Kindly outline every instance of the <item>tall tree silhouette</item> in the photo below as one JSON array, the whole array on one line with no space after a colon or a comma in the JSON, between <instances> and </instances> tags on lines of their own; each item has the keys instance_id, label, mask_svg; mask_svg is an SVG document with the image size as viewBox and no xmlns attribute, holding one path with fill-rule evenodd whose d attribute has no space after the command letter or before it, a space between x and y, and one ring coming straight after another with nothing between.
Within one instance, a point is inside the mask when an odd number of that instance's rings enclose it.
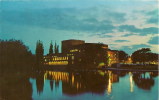
<instances>
[{"instance_id":1,"label":"tall tree silhouette","mask_svg":"<svg viewBox=\"0 0 159 100\"><path fill-rule=\"evenodd\" d=\"M59 45L57 45L56 52L59 53Z\"/></svg>"},{"instance_id":2,"label":"tall tree silhouette","mask_svg":"<svg viewBox=\"0 0 159 100\"><path fill-rule=\"evenodd\" d=\"M57 52L56 53L57 45L55 41L54 49L55 55Z\"/></svg>"},{"instance_id":3,"label":"tall tree silhouette","mask_svg":"<svg viewBox=\"0 0 159 100\"><path fill-rule=\"evenodd\" d=\"M53 54L53 47L52 42L51 40L49 51L49 55Z\"/></svg>"},{"instance_id":4,"label":"tall tree silhouette","mask_svg":"<svg viewBox=\"0 0 159 100\"><path fill-rule=\"evenodd\" d=\"M40 40L38 40L36 46L36 63L39 68L41 68L39 67L43 65L43 55L44 51L43 44Z\"/></svg>"},{"instance_id":5,"label":"tall tree silhouette","mask_svg":"<svg viewBox=\"0 0 159 100\"><path fill-rule=\"evenodd\" d=\"M54 47L55 54L59 53L59 47L56 43L56 41Z\"/></svg>"}]
</instances>

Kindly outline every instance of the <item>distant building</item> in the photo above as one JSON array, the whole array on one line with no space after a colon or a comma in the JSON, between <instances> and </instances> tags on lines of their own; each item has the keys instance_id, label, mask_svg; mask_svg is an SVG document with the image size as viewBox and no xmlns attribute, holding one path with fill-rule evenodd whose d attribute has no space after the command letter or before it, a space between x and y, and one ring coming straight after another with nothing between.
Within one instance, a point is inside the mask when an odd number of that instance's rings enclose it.
<instances>
[{"instance_id":1,"label":"distant building","mask_svg":"<svg viewBox=\"0 0 159 100\"><path fill-rule=\"evenodd\" d=\"M69 49L69 53L71 53L75 55L75 59L74 60L76 64L81 65L81 64L84 65L92 65L90 64L94 65L93 64L97 65L102 62L105 63L106 63L106 50L108 49L108 45L104 44L94 43L85 43L83 44L82 44L74 46L73 47ZM105 61L104 59L105 57Z\"/></svg>"},{"instance_id":2,"label":"distant building","mask_svg":"<svg viewBox=\"0 0 159 100\"><path fill-rule=\"evenodd\" d=\"M86 42L82 40L76 40L72 39L70 40L66 40L62 41L62 53L69 53L70 48L72 48L74 46L81 45L79 44L84 44Z\"/></svg>"},{"instance_id":3,"label":"distant building","mask_svg":"<svg viewBox=\"0 0 159 100\"><path fill-rule=\"evenodd\" d=\"M111 64L116 63L118 63L118 55L117 51L108 49L108 45L99 43L85 43L85 41L81 40L66 40L62 41L62 53L55 54L49 55L44 56L44 64L47 65L97 65L101 64L111 66Z\"/></svg>"},{"instance_id":4,"label":"distant building","mask_svg":"<svg viewBox=\"0 0 159 100\"><path fill-rule=\"evenodd\" d=\"M44 64L47 65L68 65L68 62L69 56L65 55L66 54L58 53L60 54L56 54L48 55L44 56Z\"/></svg>"},{"instance_id":5,"label":"distant building","mask_svg":"<svg viewBox=\"0 0 159 100\"><path fill-rule=\"evenodd\" d=\"M118 55L118 51L114 50L109 50L107 51L108 53L108 66L110 66L115 63L119 63Z\"/></svg>"}]
</instances>

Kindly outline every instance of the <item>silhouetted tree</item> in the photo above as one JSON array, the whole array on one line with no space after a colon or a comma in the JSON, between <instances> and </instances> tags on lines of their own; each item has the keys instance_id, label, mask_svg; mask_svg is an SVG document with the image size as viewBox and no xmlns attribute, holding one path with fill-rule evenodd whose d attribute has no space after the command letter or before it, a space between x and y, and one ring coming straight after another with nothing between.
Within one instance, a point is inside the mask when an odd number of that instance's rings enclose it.
<instances>
[{"instance_id":1,"label":"silhouetted tree","mask_svg":"<svg viewBox=\"0 0 159 100\"><path fill-rule=\"evenodd\" d=\"M148 54L150 59L148 60L151 61L158 61L158 59L159 55L156 53L150 53Z\"/></svg>"},{"instance_id":2,"label":"silhouetted tree","mask_svg":"<svg viewBox=\"0 0 159 100\"><path fill-rule=\"evenodd\" d=\"M43 55L44 51L43 44L40 40L38 40L36 46L36 63L39 68L43 65Z\"/></svg>"},{"instance_id":3,"label":"silhouetted tree","mask_svg":"<svg viewBox=\"0 0 159 100\"><path fill-rule=\"evenodd\" d=\"M14 70L19 71L26 70L24 71L31 69L34 64L34 57L31 52L32 51L29 51L28 47L25 46L22 41L18 40L13 40L14 39L10 40L5 40L7 41L0 40L0 67L1 71L6 70L10 70L10 71Z\"/></svg>"},{"instance_id":4,"label":"silhouetted tree","mask_svg":"<svg viewBox=\"0 0 159 100\"><path fill-rule=\"evenodd\" d=\"M56 43L56 41L54 47L55 54L59 53L59 47Z\"/></svg>"},{"instance_id":5,"label":"silhouetted tree","mask_svg":"<svg viewBox=\"0 0 159 100\"><path fill-rule=\"evenodd\" d=\"M50 55L53 54L53 49L52 40L50 44L49 53Z\"/></svg>"},{"instance_id":6,"label":"silhouetted tree","mask_svg":"<svg viewBox=\"0 0 159 100\"><path fill-rule=\"evenodd\" d=\"M143 48L141 49L140 49L134 52L131 57L132 57L132 59L133 63L134 63L138 62L143 63L151 61L155 61L158 60L158 56L157 58L158 54L152 53L150 49L151 48Z\"/></svg>"},{"instance_id":7,"label":"silhouetted tree","mask_svg":"<svg viewBox=\"0 0 159 100\"><path fill-rule=\"evenodd\" d=\"M23 97L23 100L32 100L32 89L30 81L29 83L29 78L31 75L32 69L34 65L34 57L30 51L29 51L28 47L24 45L22 41L18 40L13 40L0 40L0 80L1 78L0 87L0 98L3 100L21 100ZM16 95L13 94L16 93Z\"/></svg>"},{"instance_id":8,"label":"silhouetted tree","mask_svg":"<svg viewBox=\"0 0 159 100\"><path fill-rule=\"evenodd\" d=\"M128 59L128 54L123 51L118 51L118 53L119 61L122 62Z\"/></svg>"},{"instance_id":9,"label":"silhouetted tree","mask_svg":"<svg viewBox=\"0 0 159 100\"><path fill-rule=\"evenodd\" d=\"M54 49L55 55L57 52L57 45L55 41Z\"/></svg>"},{"instance_id":10,"label":"silhouetted tree","mask_svg":"<svg viewBox=\"0 0 159 100\"><path fill-rule=\"evenodd\" d=\"M56 52L59 53L59 45L57 45Z\"/></svg>"}]
</instances>

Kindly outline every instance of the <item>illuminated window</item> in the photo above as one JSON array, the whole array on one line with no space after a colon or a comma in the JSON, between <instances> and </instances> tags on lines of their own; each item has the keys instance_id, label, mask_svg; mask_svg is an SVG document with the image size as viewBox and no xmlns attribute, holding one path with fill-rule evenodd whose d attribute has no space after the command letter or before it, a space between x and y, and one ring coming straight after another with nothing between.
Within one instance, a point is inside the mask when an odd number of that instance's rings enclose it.
<instances>
[{"instance_id":1,"label":"illuminated window","mask_svg":"<svg viewBox=\"0 0 159 100\"><path fill-rule=\"evenodd\" d=\"M72 56L72 60L74 60L74 56Z\"/></svg>"}]
</instances>

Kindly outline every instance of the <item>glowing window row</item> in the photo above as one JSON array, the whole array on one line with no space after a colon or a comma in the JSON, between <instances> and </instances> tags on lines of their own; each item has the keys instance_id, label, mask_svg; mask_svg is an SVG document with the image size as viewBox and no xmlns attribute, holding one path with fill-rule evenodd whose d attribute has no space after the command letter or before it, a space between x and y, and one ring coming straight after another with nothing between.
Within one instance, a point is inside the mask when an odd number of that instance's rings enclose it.
<instances>
[{"instance_id":1,"label":"glowing window row","mask_svg":"<svg viewBox=\"0 0 159 100\"><path fill-rule=\"evenodd\" d=\"M56 57L52 59L53 61L56 60L68 60L68 57Z\"/></svg>"}]
</instances>

